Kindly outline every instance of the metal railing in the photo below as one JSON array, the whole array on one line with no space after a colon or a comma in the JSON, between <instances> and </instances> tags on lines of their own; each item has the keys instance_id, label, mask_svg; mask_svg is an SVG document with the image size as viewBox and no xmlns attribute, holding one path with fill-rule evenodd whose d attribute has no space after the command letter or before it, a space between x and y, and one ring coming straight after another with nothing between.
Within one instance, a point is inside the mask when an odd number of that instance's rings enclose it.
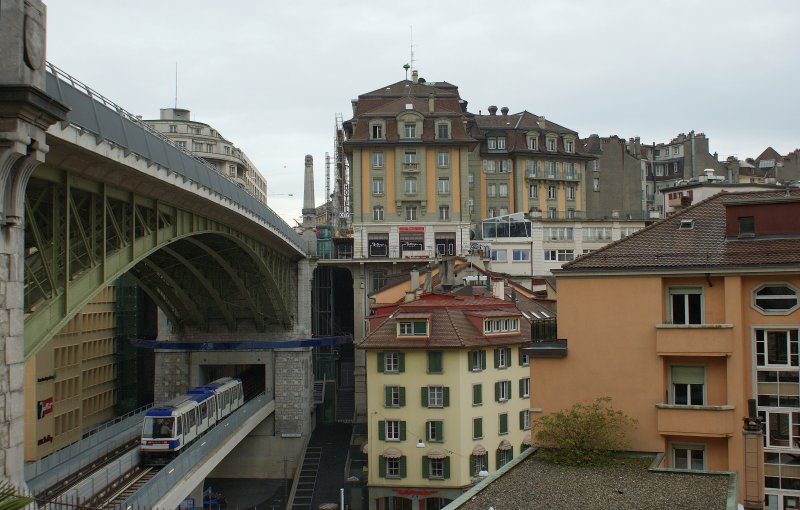
<instances>
[{"instance_id":1,"label":"metal railing","mask_svg":"<svg viewBox=\"0 0 800 510\"><path fill-rule=\"evenodd\" d=\"M106 454L112 451L140 434L144 414L152 404L131 412L111 422L99 426L81 440L57 451L37 461L26 463L24 469L26 481L33 490L43 490L72 474Z\"/></svg>"},{"instance_id":2,"label":"metal railing","mask_svg":"<svg viewBox=\"0 0 800 510\"><path fill-rule=\"evenodd\" d=\"M100 140L105 140L145 159L158 164L209 191L227 199L244 209L275 229L277 234L305 254L307 250L301 237L275 212L246 189L238 185L229 175L218 172L215 167L174 142L136 116L51 63L47 62L48 79L46 86L48 94L70 107L67 122L82 130L92 133ZM153 140L165 144L170 150L154 147Z\"/></svg>"},{"instance_id":3,"label":"metal railing","mask_svg":"<svg viewBox=\"0 0 800 510\"><path fill-rule=\"evenodd\" d=\"M557 319L553 318L541 319L532 321L531 326L532 342L548 342L557 340Z\"/></svg>"}]
</instances>

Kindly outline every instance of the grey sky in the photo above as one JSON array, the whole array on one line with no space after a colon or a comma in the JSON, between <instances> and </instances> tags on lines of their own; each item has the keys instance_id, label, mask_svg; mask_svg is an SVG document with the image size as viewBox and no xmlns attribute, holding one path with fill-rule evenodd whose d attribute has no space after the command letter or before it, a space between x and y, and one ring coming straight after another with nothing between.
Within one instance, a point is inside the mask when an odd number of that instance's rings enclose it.
<instances>
[{"instance_id":1,"label":"grey sky","mask_svg":"<svg viewBox=\"0 0 800 510\"><path fill-rule=\"evenodd\" d=\"M271 206L287 220L301 215L304 154L314 156L317 205L324 201L324 154L333 152L335 112L351 117L350 99L403 79L413 30L415 66L427 81L448 81L457 85L473 113L493 105L534 112L578 132L583 137L593 133L626 137L640 136L644 143L666 142L682 131L705 132L719 156L755 157L769 145L782 154L800 147L798 84L800 80L800 2L792 0L626 1L415 1L224 2L201 0L141 0L134 2L45 0L48 6L48 60L133 113L152 118L175 101L175 65L178 61L178 106L192 110L193 120L209 123L246 152L268 181Z\"/></svg>"}]
</instances>

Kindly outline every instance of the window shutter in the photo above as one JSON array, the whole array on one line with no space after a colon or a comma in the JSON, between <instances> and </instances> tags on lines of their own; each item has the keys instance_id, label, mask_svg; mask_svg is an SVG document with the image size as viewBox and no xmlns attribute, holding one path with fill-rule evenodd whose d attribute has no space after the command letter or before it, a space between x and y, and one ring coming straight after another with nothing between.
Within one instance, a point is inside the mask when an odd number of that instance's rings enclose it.
<instances>
[{"instance_id":1,"label":"window shutter","mask_svg":"<svg viewBox=\"0 0 800 510\"><path fill-rule=\"evenodd\" d=\"M505 348L506 354L505 358L506 360L506 366L508 367L512 366L512 352L511 348Z\"/></svg>"},{"instance_id":2,"label":"window shutter","mask_svg":"<svg viewBox=\"0 0 800 510\"><path fill-rule=\"evenodd\" d=\"M481 396L482 391L482 387L480 384L477 384L473 385L473 405L476 405L482 403L482 394Z\"/></svg>"},{"instance_id":3,"label":"window shutter","mask_svg":"<svg viewBox=\"0 0 800 510\"><path fill-rule=\"evenodd\" d=\"M399 403L400 407L405 406L406 402L405 387L399 387Z\"/></svg>"},{"instance_id":4,"label":"window shutter","mask_svg":"<svg viewBox=\"0 0 800 510\"><path fill-rule=\"evenodd\" d=\"M385 421L380 421L378 422L379 440L384 440L386 439L385 430Z\"/></svg>"},{"instance_id":5,"label":"window shutter","mask_svg":"<svg viewBox=\"0 0 800 510\"><path fill-rule=\"evenodd\" d=\"M467 355L468 359L467 366L468 372L472 372L473 370L473 359L476 355L477 357L476 351L469 351Z\"/></svg>"},{"instance_id":6,"label":"window shutter","mask_svg":"<svg viewBox=\"0 0 800 510\"><path fill-rule=\"evenodd\" d=\"M504 413L500 415L499 420L499 432L502 433L507 433L508 431L508 414Z\"/></svg>"},{"instance_id":7,"label":"window shutter","mask_svg":"<svg viewBox=\"0 0 800 510\"><path fill-rule=\"evenodd\" d=\"M496 450L496 469L500 469L502 466L502 458L501 460L502 453L500 449Z\"/></svg>"},{"instance_id":8,"label":"window shutter","mask_svg":"<svg viewBox=\"0 0 800 510\"><path fill-rule=\"evenodd\" d=\"M705 372L704 366L677 366L673 365L671 368L672 384L704 384Z\"/></svg>"},{"instance_id":9,"label":"window shutter","mask_svg":"<svg viewBox=\"0 0 800 510\"><path fill-rule=\"evenodd\" d=\"M511 400L512 396L512 388L511 381L507 381L506 383L508 391L508 396L507 394L508 400Z\"/></svg>"},{"instance_id":10,"label":"window shutter","mask_svg":"<svg viewBox=\"0 0 800 510\"><path fill-rule=\"evenodd\" d=\"M508 458L513 459L514 455L513 450L513 445L508 451Z\"/></svg>"},{"instance_id":11,"label":"window shutter","mask_svg":"<svg viewBox=\"0 0 800 510\"><path fill-rule=\"evenodd\" d=\"M498 349L494 349L494 367L499 369L500 365L500 350Z\"/></svg>"},{"instance_id":12,"label":"window shutter","mask_svg":"<svg viewBox=\"0 0 800 510\"><path fill-rule=\"evenodd\" d=\"M391 387L385 385L384 390L384 407L389 407L391 404Z\"/></svg>"},{"instance_id":13,"label":"window shutter","mask_svg":"<svg viewBox=\"0 0 800 510\"><path fill-rule=\"evenodd\" d=\"M406 422L404 421L400 421L399 424L399 428L400 440L405 442L406 438Z\"/></svg>"},{"instance_id":14,"label":"window shutter","mask_svg":"<svg viewBox=\"0 0 800 510\"><path fill-rule=\"evenodd\" d=\"M519 394L521 398L524 394L524 379L520 379L519 382L518 389L519 387Z\"/></svg>"},{"instance_id":15,"label":"window shutter","mask_svg":"<svg viewBox=\"0 0 800 510\"><path fill-rule=\"evenodd\" d=\"M382 456L380 457L379 458L379 476L383 478L387 477L386 476L386 458Z\"/></svg>"},{"instance_id":16,"label":"window shutter","mask_svg":"<svg viewBox=\"0 0 800 510\"><path fill-rule=\"evenodd\" d=\"M524 430L525 429L525 425L524 420L525 411L524 410L519 412L519 428L520 430Z\"/></svg>"},{"instance_id":17,"label":"window shutter","mask_svg":"<svg viewBox=\"0 0 800 510\"><path fill-rule=\"evenodd\" d=\"M482 431L482 418L477 418L473 420L473 437L476 438L480 438L483 436Z\"/></svg>"},{"instance_id":18,"label":"window shutter","mask_svg":"<svg viewBox=\"0 0 800 510\"><path fill-rule=\"evenodd\" d=\"M421 405L424 407L428 407L428 390L427 386L423 386L421 389Z\"/></svg>"},{"instance_id":19,"label":"window shutter","mask_svg":"<svg viewBox=\"0 0 800 510\"><path fill-rule=\"evenodd\" d=\"M444 421L439 421L437 422L437 426L438 436L440 441L444 441Z\"/></svg>"},{"instance_id":20,"label":"window shutter","mask_svg":"<svg viewBox=\"0 0 800 510\"><path fill-rule=\"evenodd\" d=\"M398 371L400 372L404 372L405 370L405 363L404 354L405 353L402 352L398 353Z\"/></svg>"},{"instance_id":21,"label":"window shutter","mask_svg":"<svg viewBox=\"0 0 800 510\"><path fill-rule=\"evenodd\" d=\"M384 372L384 353L382 352L378 352L377 355L377 370L380 374Z\"/></svg>"},{"instance_id":22,"label":"window shutter","mask_svg":"<svg viewBox=\"0 0 800 510\"><path fill-rule=\"evenodd\" d=\"M448 408L450 400L449 387L444 387L443 390L443 406Z\"/></svg>"},{"instance_id":23,"label":"window shutter","mask_svg":"<svg viewBox=\"0 0 800 510\"><path fill-rule=\"evenodd\" d=\"M448 456L443 459L443 472L445 480L450 478L450 457Z\"/></svg>"},{"instance_id":24,"label":"window shutter","mask_svg":"<svg viewBox=\"0 0 800 510\"><path fill-rule=\"evenodd\" d=\"M429 478L429 460L427 456L423 456L422 459L422 477L426 479Z\"/></svg>"},{"instance_id":25,"label":"window shutter","mask_svg":"<svg viewBox=\"0 0 800 510\"><path fill-rule=\"evenodd\" d=\"M484 370L486 369L486 351L481 349L480 354L481 369Z\"/></svg>"},{"instance_id":26,"label":"window shutter","mask_svg":"<svg viewBox=\"0 0 800 510\"><path fill-rule=\"evenodd\" d=\"M407 463L406 456L402 456L401 455L399 464L400 470L400 477L404 479L407 475Z\"/></svg>"},{"instance_id":27,"label":"window shutter","mask_svg":"<svg viewBox=\"0 0 800 510\"><path fill-rule=\"evenodd\" d=\"M500 382L495 382L494 386L495 388L495 401L498 402L500 401Z\"/></svg>"}]
</instances>

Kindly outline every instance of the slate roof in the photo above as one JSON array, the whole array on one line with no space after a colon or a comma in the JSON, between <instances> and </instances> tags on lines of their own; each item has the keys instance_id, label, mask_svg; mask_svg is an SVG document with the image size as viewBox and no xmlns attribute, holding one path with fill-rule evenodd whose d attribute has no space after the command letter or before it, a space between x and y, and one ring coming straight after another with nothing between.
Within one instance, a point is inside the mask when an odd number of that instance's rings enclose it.
<instances>
[{"instance_id":1,"label":"slate roof","mask_svg":"<svg viewBox=\"0 0 800 510\"><path fill-rule=\"evenodd\" d=\"M784 192L758 191L760 192L734 193L722 192L681 211L673 216L651 225L629 236L565 264L556 273L560 275L591 271L616 271L723 268L730 267L745 268L787 266L800 264L800 234L750 238L726 237L726 221L725 204L750 199L783 198ZM693 220L693 227L689 229L679 229L682 220ZM800 191L794 190L791 195L800 199Z\"/></svg>"},{"instance_id":2,"label":"slate roof","mask_svg":"<svg viewBox=\"0 0 800 510\"><path fill-rule=\"evenodd\" d=\"M521 344L530 342L531 336L530 326L514 303L487 296L467 296L432 293L410 302L400 304L390 315L374 316L370 318L371 333L359 343L358 347L363 349L382 348L405 349L484 347ZM481 320L475 316L471 321L469 315L483 311L504 311L506 316L516 316L520 318L520 334L513 334L486 336L474 325ZM428 338L398 337L396 327L396 314L416 313L430 313L430 334Z\"/></svg>"}]
</instances>

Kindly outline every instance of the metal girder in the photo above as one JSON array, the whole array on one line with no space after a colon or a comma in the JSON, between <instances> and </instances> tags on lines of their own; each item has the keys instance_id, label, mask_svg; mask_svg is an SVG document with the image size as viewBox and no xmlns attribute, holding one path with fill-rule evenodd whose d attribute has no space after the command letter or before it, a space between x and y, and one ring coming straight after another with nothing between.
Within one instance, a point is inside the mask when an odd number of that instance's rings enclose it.
<instances>
[{"instance_id":1,"label":"metal girder","mask_svg":"<svg viewBox=\"0 0 800 510\"><path fill-rule=\"evenodd\" d=\"M235 331L239 318L251 319L261 331L268 322L290 327L292 318L287 303L295 302L291 280L297 264L294 258L238 230L235 224L225 224L192 211L181 209L138 194L45 165L35 170L26 190L25 291L25 354L28 358L39 349L99 292L123 274L137 267L135 274L145 290L179 327L208 328L208 320L199 304L208 305L221 313L217 318L229 331ZM234 315L229 296L222 292L180 248L186 243L202 247L205 255L224 271L244 308L245 316ZM232 249L237 261L247 261L248 274L216 252ZM156 257L171 257L178 262L172 265Z\"/></svg>"}]
</instances>

